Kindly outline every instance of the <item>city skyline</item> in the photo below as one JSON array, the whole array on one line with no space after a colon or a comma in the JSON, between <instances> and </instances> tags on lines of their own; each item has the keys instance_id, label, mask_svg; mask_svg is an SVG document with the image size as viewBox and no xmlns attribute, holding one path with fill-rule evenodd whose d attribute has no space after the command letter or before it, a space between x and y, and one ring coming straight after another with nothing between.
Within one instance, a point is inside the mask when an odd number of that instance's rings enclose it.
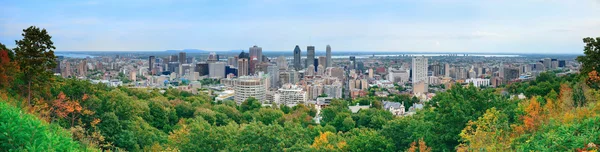
<instances>
[{"instance_id":1,"label":"city skyline","mask_svg":"<svg viewBox=\"0 0 600 152\"><path fill-rule=\"evenodd\" d=\"M403 1L346 1L342 4L337 1L232 1L227 2L209 1L157 1L127 1L64 1L49 3L37 3L18 1L9 1L1 2L3 8L0 17L0 42L12 48L22 29L32 25L48 29L52 35L58 51L130 51L183 49L188 48L215 51L237 50L254 45L264 46L265 50L288 51L293 45L308 46L317 46L316 50L321 51L325 45L330 44L340 51L411 52L447 52L532 53L558 53L581 54L581 38L600 32L600 19L595 16L600 13L600 2L596 0L543 2L539 1L421 1L417 2ZM162 7L146 11L155 6ZM293 11L300 8L306 11Z\"/></svg>"}]
</instances>

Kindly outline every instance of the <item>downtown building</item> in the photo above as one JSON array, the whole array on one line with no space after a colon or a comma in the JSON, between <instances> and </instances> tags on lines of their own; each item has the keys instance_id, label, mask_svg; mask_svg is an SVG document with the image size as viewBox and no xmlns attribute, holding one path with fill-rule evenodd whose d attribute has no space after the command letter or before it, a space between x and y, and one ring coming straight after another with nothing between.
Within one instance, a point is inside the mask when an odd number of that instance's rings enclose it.
<instances>
[{"instance_id":1,"label":"downtown building","mask_svg":"<svg viewBox=\"0 0 600 152\"><path fill-rule=\"evenodd\" d=\"M300 87L295 85L287 84L282 86L282 88L278 89L274 95L274 103L280 105L285 105L291 107L292 107L299 104L306 104L307 102L307 92L305 91Z\"/></svg>"},{"instance_id":2,"label":"downtown building","mask_svg":"<svg viewBox=\"0 0 600 152\"><path fill-rule=\"evenodd\" d=\"M412 74L413 92L416 93L427 93L428 91L428 83L429 85L428 78L428 74L427 76L428 70L427 71L428 65L428 59L424 57L415 57L413 58L412 59Z\"/></svg>"},{"instance_id":3,"label":"downtown building","mask_svg":"<svg viewBox=\"0 0 600 152\"><path fill-rule=\"evenodd\" d=\"M247 99L251 97L253 97L263 104L266 102L267 83L266 81L268 80L263 77L257 76L244 76L234 79L232 79L232 82L235 93L234 97L234 101L239 105Z\"/></svg>"}]
</instances>

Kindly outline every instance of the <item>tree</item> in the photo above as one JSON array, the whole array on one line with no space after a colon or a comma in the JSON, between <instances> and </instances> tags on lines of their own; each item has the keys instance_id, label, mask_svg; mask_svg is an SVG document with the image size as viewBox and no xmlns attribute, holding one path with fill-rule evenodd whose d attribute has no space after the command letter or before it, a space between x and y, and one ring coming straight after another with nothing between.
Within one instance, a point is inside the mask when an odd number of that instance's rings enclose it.
<instances>
[{"instance_id":1,"label":"tree","mask_svg":"<svg viewBox=\"0 0 600 152\"><path fill-rule=\"evenodd\" d=\"M48 83L52 81L52 72L49 70L56 67L56 57L53 50L55 49L51 37L45 29L40 29L34 26L28 28L23 30L23 39L16 41L16 48L14 49L16 54L15 58L19 65L23 73L23 79L27 86L28 100L31 106L31 91L34 90L41 92Z\"/></svg>"},{"instance_id":2,"label":"tree","mask_svg":"<svg viewBox=\"0 0 600 152\"><path fill-rule=\"evenodd\" d=\"M386 151L396 151L394 146L392 142L387 138L383 136L376 131L372 129L363 128L359 129L356 128L348 132L348 149L355 151L381 152Z\"/></svg>"},{"instance_id":3,"label":"tree","mask_svg":"<svg viewBox=\"0 0 600 152\"><path fill-rule=\"evenodd\" d=\"M256 120L257 120L267 125L269 125L271 124L282 117L283 116L283 112L282 111L270 108L261 108L256 114Z\"/></svg>"},{"instance_id":4,"label":"tree","mask_svg":"<svg viewBox=\"0 0 600 152\"><path fill-rule=\"evenodd\" d=\"M9 52L11 51L0 48L0 84L0 89L8 88L10 87L10 83L12 83L13 79L19 68L16 62L10 60L12 60L10 56ZM0 44L0 47L4 45Z\"/></svg>"},{"instance_id":5,"label":"tree","mask_svg":"<svg viewBox=\"0 0 600 152\"><path fill-rule=\"evenodd\" d=\"M318 151L347 151L348 145L347 143L341 135L336 134L329 132L323 132L317 137L315 137L314 141L310 148L315 150Z\"/></svg>"},{"instance_id":6,"label":"tree","mask_svg":"<svg viewBox=\"0 0 600 152\"><path fill-rule=\"evenodd\" d=\"M416 142L412 142L410 145L410 148L406 151L411 152L416 152L417 150L417 148L419 152L430 152L432 151L431 148L426 145L425 141L422 140L424 139L419 139L418 143L418 147Z\"/></svg>"},{"instance_id":7,"label":"tree","mask_svg":"<svg viewBox=\"0 0 600 152\"><path fill-rule=\"evenodd\" d=\"M495 107L487 110L485 114L476 121L469 121L468 125L462 131L460 135L464 144L459 145L459 151L510 151L506 134L509 129L509 125L507 116L499 111Z\"/></svg>"},{"instance_id":8,"label":"tree","mask_svg":"<svg viewBox=\"0 0 600 152\"><path fill-rule=\"evenodd\" d=\"M592 70L596 70L600 69L600 58L600 37L596 37L595 39L590 37L587 37L583 39L584 44L585 42L584 51L585 56L577 56L576 60L582 63L582 67L580 70L581 73L586 74L592 71Z\"/></svg>"},{"instance_id":9,"label":"tree","mask_svg":"<svg viewBox=\"0 0 600 152\"><path fill-rule=\"evenodd\" d=\"M240 110L242 113L248 111L252 111L261 108L261 104L260 101L259 101L253 97L249 97L251 98L246 99L246 101L242 102L241 107L240 105Z\"/></svg>"}]
</instances>

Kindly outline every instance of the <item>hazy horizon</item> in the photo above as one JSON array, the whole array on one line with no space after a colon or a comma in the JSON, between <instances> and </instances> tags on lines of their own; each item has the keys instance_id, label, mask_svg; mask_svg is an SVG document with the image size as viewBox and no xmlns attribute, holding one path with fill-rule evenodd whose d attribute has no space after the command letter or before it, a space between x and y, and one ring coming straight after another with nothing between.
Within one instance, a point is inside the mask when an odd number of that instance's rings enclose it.
<instances>
[{"instance_id":1,"label":"hazy horizon","mask_svg":"<svg viewBox=\"0 0 600 152\"><path fill-rule=\"evenodd\" d=\"M600 33L600 0L564 1L544 1L538 0L518 1L514 0L502 1L464 1L460 0L440 1L435 0L417 1L363 1L359 0L341 1L285 1L281 0L251 1L171 1L167 0L131 1L98 1L92 0L82 1L68 0L54 2L6 1L0 2L0 42L10 48L14 48L14 41L20 39L22 30L30 26L36 26L47 29L58 51L65 52L105 51L178 50L189 48L218 52L236 50L246 50L255 44L266 50L292 51L295 45L300 45L304 53L307 45L314 45L318 51L324 50L327 44L331 45L333 52L347 50L381 52L448 53L504 53L539 54L583 54L583 38L595 33Z\"/></svg>"}]
</instances>

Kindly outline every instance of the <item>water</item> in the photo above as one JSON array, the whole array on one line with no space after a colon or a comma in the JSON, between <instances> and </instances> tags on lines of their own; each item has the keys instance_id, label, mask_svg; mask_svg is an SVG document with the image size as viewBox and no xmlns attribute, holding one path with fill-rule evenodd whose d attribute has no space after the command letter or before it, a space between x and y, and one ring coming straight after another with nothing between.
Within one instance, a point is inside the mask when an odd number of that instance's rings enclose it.
<instances>
[{"instance_id":1,"label":"water","mask_svg":"<svg viewBox=\"0 0 600 152\"><path fill-rule=\"evenodd\" d=\"M67 53L66 53L55 53L55 56L64 56L66 58L85 58L89 57L90 58L94 58L95 56L84 54Z\"/></svg>"}]
</instances>

